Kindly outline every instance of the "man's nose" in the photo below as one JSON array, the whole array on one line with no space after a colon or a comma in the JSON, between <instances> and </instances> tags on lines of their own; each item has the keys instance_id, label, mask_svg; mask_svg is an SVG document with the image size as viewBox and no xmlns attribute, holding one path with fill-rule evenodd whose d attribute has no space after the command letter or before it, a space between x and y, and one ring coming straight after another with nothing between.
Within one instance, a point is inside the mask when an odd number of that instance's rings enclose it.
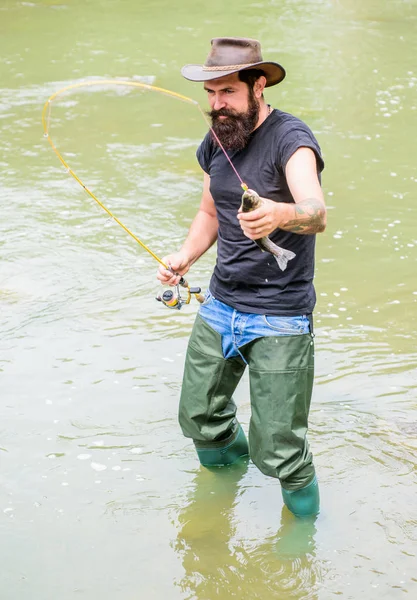
<instances>
[{"instance_id":1,"label":"man's nose","mask_svg":"<svg viewBox=\"0 0 417 600\"><path fill-rule=\"evenodd\" d=\"M219 110L225 107L226 105L226 104L221 96L215 96L214 100L213 109L215 110Z\"/></svg>"}]
</instances>

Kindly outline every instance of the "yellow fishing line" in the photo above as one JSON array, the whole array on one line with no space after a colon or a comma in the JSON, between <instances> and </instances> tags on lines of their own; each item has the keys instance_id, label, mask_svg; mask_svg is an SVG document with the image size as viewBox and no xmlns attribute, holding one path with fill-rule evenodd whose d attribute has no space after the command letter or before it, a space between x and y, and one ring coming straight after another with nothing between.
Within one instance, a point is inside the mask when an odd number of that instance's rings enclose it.
<instances>
[{"instance_id":1,"label":"yellow fishing line","mask_svg":"<svg viewBox=\"0 0 417 600\"><path fill-rule=\"evenodd\" d=\"M159 263L167 269L170 268L145 244L125 225L109 210L81 180L71 168L65 160L50 137L49 130L52 102L58 97L66 92L77 88L104 85L120 85L140 88L162 93L192 104L199 105L196 101L183 95L161 88L144 83L118 80L97 80L72 84L62 88L53 94L45 103L42 113L42 121L44 134L56 155L67 171L84 189L107 214L119 225L144 249Z\"/></svg>"}]
</instances>

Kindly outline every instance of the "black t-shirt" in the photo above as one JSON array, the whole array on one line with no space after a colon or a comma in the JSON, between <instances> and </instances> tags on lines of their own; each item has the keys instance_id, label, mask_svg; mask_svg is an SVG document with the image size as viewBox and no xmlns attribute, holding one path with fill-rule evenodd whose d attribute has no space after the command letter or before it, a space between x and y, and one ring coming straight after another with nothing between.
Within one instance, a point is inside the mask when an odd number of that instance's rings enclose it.
<instances>
[{"instance_id":1,"label":"black t-shirt","mask_svg":"<svg viewBox=\"0 0 417 600\"><path fill-rule=\"evenodd\" d=\"M316 298L313 284L315 235L301 235L277 229L269 237L276 244L295 253L296 257L289 261L285 271L281 271L272 255L261 251L257 245L243 234L237 218L237 213L241 203L242 190L238 179L223 152L213 141L209 131L197 151L197 158L201 167L210 177L210 190L215 203L219 225L217 245L217 260L210 284L210 289L215 298L243 312L271 315L290 315L308 314L313 311ZM285 178L285 167L289 159L299 147L309 147L315 152L318 173L324 168L319 145L308 126L296 117L275 109L269 116L251 135L250 141L244 149L239 151L229 151L229 156L244 182L261 196L279 202L294 203Z\"/></svg>"}]
</instances>

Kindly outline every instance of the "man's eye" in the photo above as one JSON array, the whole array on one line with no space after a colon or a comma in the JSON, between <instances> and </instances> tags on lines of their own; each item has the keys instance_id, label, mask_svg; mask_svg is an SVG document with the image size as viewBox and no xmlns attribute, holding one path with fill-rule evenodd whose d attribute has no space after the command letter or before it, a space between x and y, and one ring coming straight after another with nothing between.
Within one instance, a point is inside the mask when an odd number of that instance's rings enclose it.
<instances>
[{"instance_id":1,"label":"man's eye","mask_svg":"<svg viewBox=\"0 0 417 600\"><path fill-rule=\"evenodd\" d=\"M234 93L234 90L226 90L226 94L228 94L229 95Z\"/></svg>"}]
</instances>

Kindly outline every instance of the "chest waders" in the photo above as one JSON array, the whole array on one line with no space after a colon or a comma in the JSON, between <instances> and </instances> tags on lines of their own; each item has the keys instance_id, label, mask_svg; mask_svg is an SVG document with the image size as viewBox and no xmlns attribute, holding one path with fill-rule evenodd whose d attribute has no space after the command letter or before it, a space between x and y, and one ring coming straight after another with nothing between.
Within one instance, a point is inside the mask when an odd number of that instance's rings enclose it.
<instances>
[{"instance_id":1,"label":"chest waders","mask_svg":"<svg viewBox=\"0 0 417 600\"><path fill-rule=\"evenodd\" d=\"M222 352L221 336L197 315L187 350L179 411L179 422L185 436L193 440L201 464L208 467L221 466L234 463L240 458L249 454L255 465L265 474L280 480L284 502L291 512L298 516L316 515L319 510L319 492L312 457L306 437L314 371L314 342L312 334L264 337L239 348L249 367L251 414L249 429L249 447L244 433L236 417L237 408L232 396L247 366L241 357L225 359Z\"/></svg>"}]
</instances>

